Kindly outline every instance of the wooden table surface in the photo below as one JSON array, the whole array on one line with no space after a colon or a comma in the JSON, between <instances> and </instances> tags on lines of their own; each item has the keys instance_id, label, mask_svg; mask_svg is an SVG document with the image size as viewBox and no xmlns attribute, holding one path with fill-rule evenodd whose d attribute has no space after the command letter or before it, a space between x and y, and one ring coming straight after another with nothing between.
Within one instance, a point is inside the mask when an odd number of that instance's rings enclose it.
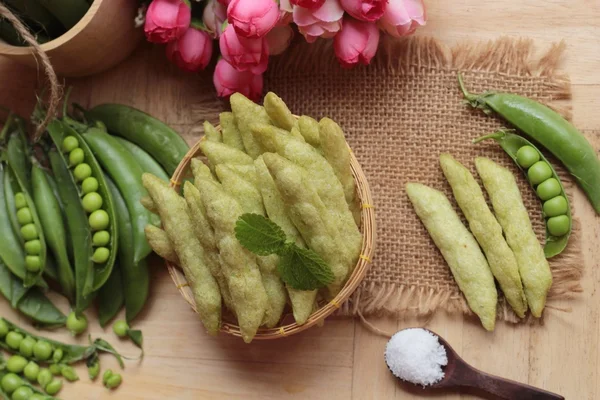
<instances>
[{"instance_id":1,"label":"wooden table surface","mask_svg":"<svg viewBox=\"0 0 600 400\"><path fill-rule=\"evenodd\" d=\"M124 384L116 392L109 392L98 382L91 384L83 367L79 369L82 381L66 385L61 394L63 399L328 399L414 399L424 397L428 392L398 384L387 370L382 356L386 340L371 333L358 321L347 319L329 319L323 328L315 328L295 337L246 345L239 340L228 337L211 338L206 335L195 315L180 296L160 262L156 262L150 303L135 326L144 331L146 352L142 362L129 361L123 374ZM576 195L576 207L583 224L583 243L585 255L584 293L574 300L566 300L557 305L572 308L571 313L548 311L543 324L531 326L499 323L494 333L485 332L476 322L457 315L436 314L430 321L414 319L371 319L375 324L390 331L424 324L445 337L463 358L480 369L557 392L572 400L600 400L600 221L579 191ZM429 23L419 34L434 36L447 43L496 38L502 35L531 37L541 48L565 38L568 48L563 67L572 79L574 123L600 148L600 0L464 0L442 1L428 0ZM163 61L163 48L144 46L122 65L98 76L74 81L74 98L85 105L108 101L122 102L141 108L166 121L193 141L202 120L216 115L202 115L195 106L196 91L203 90L202 77L181 73ZM27 114L31 108L35 86L35 73L0 58L0 104ZM91 334L107 338L126 354L135 356L139 353L128 342L120 342L108 328L104 333L91 314ZM480 398L471 394L437 393L435 399L463 399ZM2 301L0 313L12 319L19 317ZM103 357L102 368L116 368L115 360ZM51 333L55 337L71 340L65 333Z\"/></svg>"}]
</instances>

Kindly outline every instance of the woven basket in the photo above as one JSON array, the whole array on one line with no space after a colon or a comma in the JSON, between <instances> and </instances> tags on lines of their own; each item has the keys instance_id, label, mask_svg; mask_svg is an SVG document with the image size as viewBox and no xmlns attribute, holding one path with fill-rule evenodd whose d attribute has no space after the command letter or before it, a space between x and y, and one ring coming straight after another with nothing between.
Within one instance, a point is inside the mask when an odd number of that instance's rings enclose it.
<instances>
[{"instance_id":1,"label":"woven basket","mask_svg":"<svg viewBox=\"0 0 600 400\"><path fill-rule=\"evenodd\" d=\"M270 328L260 328L254 338L256 340L276 339L296 334L322 322L345 302L363 280L369 268L375 248L376 230L375 214L370 189L366 177L353 153L351 151L351 167L357 186L357 191L361 204L362 213L361 218L361 229L363 236L361 255L353 272L343 288L334 299L328 302L324 301L319 304L319 308L311 314L305 324L299 325L295 322L291 313L284 314L278 327ZM199 145L203 138L193 146L180 163L171 180L171 186L179 192L182 180L191 176L190 167L191 159L202 155ZM193 295L184 274L177 265L167 261L166 266L179 291L195 312L197 311ZM234 336L241 337L240 329L234 317L224 315L220 331Z\"/></svg>"}]
</instances>

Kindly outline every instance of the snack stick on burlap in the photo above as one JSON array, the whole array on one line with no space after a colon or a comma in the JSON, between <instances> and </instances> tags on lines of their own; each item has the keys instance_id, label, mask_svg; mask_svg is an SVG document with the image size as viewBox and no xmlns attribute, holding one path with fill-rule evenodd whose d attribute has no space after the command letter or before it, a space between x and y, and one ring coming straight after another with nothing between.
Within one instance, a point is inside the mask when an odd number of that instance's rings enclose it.
<instances>
[{"instance_id":1,"label":"snack stick on burlap","mask_svg":"<svg viewBox=\"0 0 600 400\"><path fill-rule=\"evenodd\" d=\"M271 121L267 113L263 107L256 104L238 92L230 96L230 103L246 152L254 159L264 152L260 144L253 135L249 126L255 123L271 124Z\"/></svg>"},{"instance_id":2,"label":"snack stick on burlap","mask_svg":"<svg viewBox=\"0 0 600 400\"><path fill-rule=\"evenodd\" d=\"M270 119L273 123L276 126L287 131L291 131L293 127L297 125L297 121L283 100L273 92L268 92L264 98L264 108Z\"/></svg>"},{"instance_id":3,"label":"snack stick on burlap","mask_svg":"<svg viewBox=\"0 0 600 400\"><path fill-rule=\"evenodd\" d=\"M320 151L321 147L321 142L320 135L319 124L316 120L311 117L307 116L301 116L298 121L298 126L300 133L308 144L312 145L316 149Z\"/></svg>"},{"instance_id":4,"label":"snack stick on burlap","mask_svg":"<svg viewBox=\"0 0 600 400\"><path fill-rule=\"evenodd\" d=\"M240 151L245 152L245 150L241 136L236 124L234 116L232 112L224 112L219 115L220 119L220 123L222 132L222 139L223 143Z\"/></svg>"}]
</instances>

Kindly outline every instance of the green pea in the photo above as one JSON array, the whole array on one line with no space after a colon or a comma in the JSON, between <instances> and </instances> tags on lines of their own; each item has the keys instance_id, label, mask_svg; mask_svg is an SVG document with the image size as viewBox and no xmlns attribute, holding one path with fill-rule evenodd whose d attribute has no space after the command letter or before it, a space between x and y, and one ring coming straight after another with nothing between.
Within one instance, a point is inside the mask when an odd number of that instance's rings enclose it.
<instances>
[{"instance_id":1,"label":"green pea","mask_svg":"<svg viewBox=\"0 0 600 400\"><path fill-rule=\"evenodd\" d=\"M110 376L107 380L105 384L105 386L109 389L114 389L118 387L122 382L122 378L120 374L117 373Z\"/></svg>"},{"instance_id":2,"label":"green pea","mask_svg":"<svg viewBox=\"0 0 600 400\"><path fill-rule=\"evenodd\" d=\"M120 337L124 337L126 336L129 329L129 327L126 321L124 320L117 320L113 325L113 330L116 335Z\"/></svg>"},{"instance_id":3,"label":"green pea","mask_svg":"<svg viewBox=\"0 0 600 400\"><path fill-rule=\"evenodd\" d=\"M23 335L19 333L14 331L9 331L5 338L6 345L7 344L11 349L15 350L19 349L20 344L23 339Z\"/></svg>"},{"instance_id":4,"label":"green pea","mask_svg":"<svg viewBox=\"0 0 600 400\"><path fill-rule=\"evenodd\" d=\"M41 368L39 372L37 377L37 381L42 388L43 388L53 379L53 375L49 369L45 368Z\"/></svg>"},{"instance_id":5,"label":"green pea","mask_svg":"<svg viewBox=\"0 0 600 400\"><path fill-rule=\"evenodd\" d=\"M6 367L9 372L17 373L17 374L21 373L24 369L28 362L23 356L17 355L13 355L8 359L6 363Z\"/></svg>"},{"instance_id":6,"label":"green pea","mask_svg":"<svg viewBox=\"0 0 600 400\"><path fill-rule=\"evenodd\" d=\"M110 222L108 213L104 210L100 209L95 211L90 214L89 219L89 224L93 230L104 230L108 227Z\"/></svg>"},{"instance_id":7,"label":"green pea","mask_svg":"<svg viewBox=\"0 0 600 400\"><path fill-rule=\"evenodd\" d=\"M527 172L528 177L532 185L537 185L548 179L552 176L552 171L549 165L544 161L538 161L531 166Z\"/></svg>"},{"instance_id":8,"label":"green pea","mask_svg":"<svg viewBox=\"0 0 600 400\"><path fill-rule=\"evenodd\" d=\"M62 144L62 148L64 152L69 153L80 146L77 138L73 136L68 136L66 137L65 137Z\"/></svg>"},{"instance_id":9,"label":"green pea","mask_svg":"<svg viewBox=\"0 0 600 400\"><path fill-rule=\"evenodd\" d=\"M96 232L95 232L92 238L92 242L95 247L105 246L109 244L110 240L110 235L108 231L104 230Z\"/></svg>"},{"instance_id":10,"label":"green pea","mask_svg":"<svg viewBox=\"0 0 600 400\"><path fill-rule=\"evenodd\" d=\"M106 384L109 378L113 375L113 371L111 369L108 369L104 372L103 376L102 381L103 379L103 384L107 385Z\"/></svg>"},{"instance_id":11,"label":"green pea","mask_svg":"<svg viewBox=\"0 0 600 400\"><path fill-rule=\"evenodd\" d=\"M22 192L19 192L14 195L15 205L16 208L19 209L26 207L27 207L27 202L25 196Z\"/></svg>"},{"instance_id":12,"label":"green pea","mask_svg":"<svg viewBox=\"0 0 600 400\"><path fill-rule=\"evenodd\" d=\"M92 175L92 171L90 166L86 163L81 163L74 168L73 175L77 182L81 182Z\"/></svg>"},{"instance_id":13,"label":"green pea","mask_svg":"<svg viewBox=\"0 0 600 400\"><path fill-rule=\"evenodd\" d=\"M82 192L85 194L93 192L95 192L98 190L99 186L97 179L93 177L87 177L82 183Z\"/></svg>"},{"instance_id":14,"label":"green pea","mask_svg":"<svg viewBox=\"0 0 600 400\"><path fill-rule=\"evenodd\" d=\"M33 348L36 343L36 340L30 337L25 337L21 342L19 347L19 351L23 356L27 358L31 358L33 355Z\"/></svg>"},{"instance_id":15,"label":"green pea","mask_svg":"<svg viewBox=\"0 0 600 400\"><path fill-rule=\"evenodd\" d=\"M0 337L4 337L8 334L9 330L8 324L7 324L5 320L0 318Z\"/></svg>"},{"instance_id":16,"label":"green pea","mask_svg":"<svg viewBox=\"0 0 600 400\"><path fill-rule=\"evenodd\" d=\"M61 348L58 348L54 350L52 357L52 359L54 363L58 363L62 360L64 352L63 351Z\"/></svg>"},{"instance_id":17,"label":"green pea","mask_svg":"<svg viewBox=\"0 0 600 400\"><path fill-rule=\"evenodd\" d=\"M547 220L547 226L549 234L557 237L565 235L569 231L570 225L570 221L568 215L561 215L552 217Z\"/></svg>"},{"instance_id":18,"label":"green pea","mask_svg":"<svg viewBox=\"0 0 600 400\"><path fill-rule=\"evenodd\" d=\"M28 207L24 207L20 209L16 212L17 220L21 226L34 222L33 221L32 213Z\"/></svg>"},{"instance_id":19,"label":"green pea","mask_svg":"<svg viewBox=\"0 0 600 400\"><path fill-rule=\"evenodd\" d=\"M80 164L84 161L85 156L83 150L80 148L76 148L70 152L69 157L70 166L74 167Z\"/></svg>"},{"instance_id":20,"label":"green pea","mask_svg":"<svg viewBox=\"0 0 600 400\"><path fill-rule=\"evenodd\" d=\"M41 243L38 239L37 239L26 241L24 247L27 254L34 255L39 255L41 252Z\"/></svg>"},{"instance_id":21,"label":"green pea","mask_svg":"<svg viewBox=\"0 0 600 400\"><path fill-rule=\"evenodd\" d=\"M40 368L38 364L32 361L30 361L25 367L23 371L24 376L31 382L35 382L39 374L40 370Z\"/></svg>"},{"instance_id":22,"label":"green pea","mask_svg":"<svg viewBox=\"0 0 600 400\"><path fill-rule=\"evenodd\" d=\"M38 256L27 255L25 259L25 264L27 271L34 273L38 272L42 266L41 263L40 257Z\"/></svg>"},{"instance_id":23,"label":"green pea","mask_svg":"<svg viewBox=\"0 0 600 400\"><path fill-rule=\"evenodd\" d=\"M568 210L568 202L564 196L558 196L546 201L543 205L543 211L546 217L553 217L561 215L566 214Z\"/></svg>"},{"instance_id":24,"label":"green pea","mask_svg":"<svg viewBox=\"0 0 600 400\"><path fill-rule=\"evenodd\" d=\"M33 349L34 358L44 361L49 360L52 354L52 347L50 343L44 340L40 340L35 343Z\"/></svg>"},{"instance_id":25,"label":"green pea","mask_svg":"<svg viewBox=\"0 0 600 400\"><path fill-rule=\"evenodd\" d=\"M50 364L48 369L51 373L51 374L56 376L61 375L62 371L62 370L64 367L64 365L62 364Z\"/></svg>"},{"instance_id":26,"label":"green pea","mask_svg":"<svg viewBox=\"0 0 600 400\"><path fill-rule=\"evenodd\" d=\"M86 212L91 213L101 208L103 204L103 200L101 196L96 192L92 192L87 194L83 197L82 202L83 207Z\"/></svg>"},{"instance_id":27,"label":"green pea","mask_svg":"<svg viewBox=\"0 0 600 400\"><path fill-rule=\"evenodd\" d=\"M38 233L36 228L34 224L32 222L21 227L21 233L25 241L33 240L38 238Z\"/></svg>"},{"instance_id":28,"label":"green pea","mask_svg":"<svg viewBox=\"0 0 600 400\"><path fill-rule=\"evenodd\" d=\"M0 384L4 392L10 394L23 385L22 379L17 375L13 373L8 373L1 379Z\"/></svg>"},{"instance_id":29,"label":"green pea","mask_svg":"<svg viewBox=\"0 0 600 400\"><path fill-rule=\"evenodd\" d=\"M551 178L546 180L539 184L536 190L537 194L541 200L547 200L557 196L561 194L562 190L561 191L561 186L558 180L554 178Z\"/></svg>"},{"instance_id":30,"label":"green pea","mask_svg":"<svg viewBox=\"0 0 600 400\"><path fill-rule=\"evenodd\" d=\"M74 335L77 335L82 333L87 329L88 323L86 316L83 313L79 318L74 311L68 315L66 325L67 329Z\"/></svg>"},{"instance_id":31,"label":"green pea","mask_svg":"<svg viewBox=\"0 0 600 400\"><path fill-rule=\"evenodd\" d=\"M30 387L26 386L21 386L14 391L11 397L11 400L29 400L34 393L32 389Z\"/></svg>"},{"instance_id":32,"label":"green pea","mask_svg":"<svg viewBox=\"0 0 600 400\"><path fill-rule=\"evenodd\" d=\"M73 382L79 380L79 377L75 370L70 366L69 367L68 365L63 367L61 372L62 376L70 382Z\"/></svg>"},{"instance_id":33,"label":"green pea","mask_svg":"<svg viewBox=\"0 0 600 400\"><path fill-rule=\"evenodd\" d=\"M99 247L95 249L95 250L92 257L92 261L97 264L101 264L106 262L109 258L110 254L110 250L108 248L104 247Z\"/></svg>"},{"instance_id":34,"label":"green pea","mask_svg":"<svg viewBox=\"0 0 600 400\"><path fill-rule=\"evenodd\" d=\"M45 390L45 391L48 395L53 396L57 394L62 388L63 382L62 384L62 380L57 379L53 379L51 382L46 385Z\"/></svg>"},{"instance_id":35,"label":"green pea","mask_svg":"<svg viewBox=\"0 0 600 400\"><path fill-rule=\"evenodd\" d=\"M527 145L520 148L517 152L516 156L517 162L522 168L527 169L535 163L540 160L540 156L537 150L531 146Z\"/></svg>"},{"instance_id":36,"label":"green pea","mask_svg":"<svg viewBox=\"0 0 600 400\"><path fill-rule=\"evenodd\" d=\"M47 397L43 395L36 393L32 393L34 394L29 397L29 400L47 400Z\"/></svg>"},{"instance_id":37,"label":"green pea","mask_svg":"<svg viewBox=\"0 0 600 400\"><path fill-rule=\"evenodd\" d=\"M90 366L88 366L88 375L90 379L90 380L94 380L98 377L100 370L100 365L98 361L97 361Z\"/></svg>"}]
</instances>

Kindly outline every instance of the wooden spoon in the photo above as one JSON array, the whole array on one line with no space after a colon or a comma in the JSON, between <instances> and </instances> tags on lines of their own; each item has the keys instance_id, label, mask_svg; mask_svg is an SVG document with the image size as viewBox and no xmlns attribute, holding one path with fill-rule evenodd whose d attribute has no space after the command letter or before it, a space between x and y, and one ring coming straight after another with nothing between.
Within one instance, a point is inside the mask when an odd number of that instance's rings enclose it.
<instances>
[{"instance_id":1,"label":"wooden spoon","mask_svg":"<svg viewBox=\"0 0 600 400\"><path fill-rule=\"evenodd\" d=\"M430 332L438 337L440 343L445 347L448 361L447 365L444 369L444 378L440 381L426 388L442 388L446 389L463 387L468 388L474 388L496 396L496 398L510 400L564 400L563 396L530 386L522 383L491 375L481 371L471 366L464 361L441 336L431 330Z\"/></svg>"}]
</instances>

